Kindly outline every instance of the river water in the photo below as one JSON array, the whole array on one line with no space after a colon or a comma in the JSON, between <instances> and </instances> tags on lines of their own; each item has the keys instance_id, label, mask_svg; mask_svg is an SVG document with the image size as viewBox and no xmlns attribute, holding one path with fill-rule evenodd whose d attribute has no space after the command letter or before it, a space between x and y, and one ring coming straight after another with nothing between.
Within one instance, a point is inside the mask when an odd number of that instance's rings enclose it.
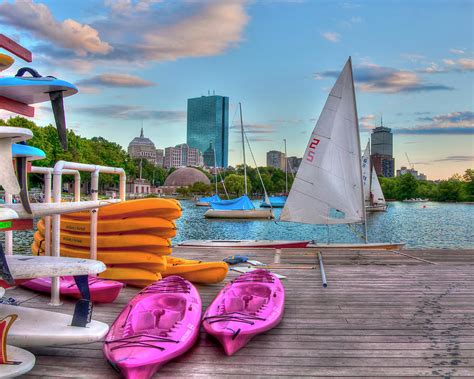
<instances>
[{"instance_id":1,"label":"river water","mask_svg":"<svg viewBox=\"0 0 474 379\"><path fill-rule=\"evenodd\" d=\"M433 202L423 203L413 203L391 202L387 211L369 214L368 218L369 242L406 242L406 248L458 248L463 249L474 248L474 205L470 204L438 203ZM178 233L173 242L177 243L188 239L249 239L290 240L313 239L322 243L331 242L361 242L360 236L361 230L354 231L344 225L320 226L281 222L273 220L210 220L203 217L207 208L195 206L193 201L182 201L183 213L182 217L177 221ZM14 239L15 253L29 252L34 232L14 232ZM274 209L277 219L282 209ZM0 241L3 241L3 233L0 233Z\"/></svg>"},{"instance_id":2,"label":"river water","mask_svg":"<svg viewBox=\"0 0 474 379\"><path fill-rule=\"evenodd\" d=\"M470 204L438 203L434 202L418 203L390 202L387 212L368 213L369 242L406 242L408 248L474 248L474 205ZM202 216L208 208L196 207L192 201L182 201L183 215L178 221L178 233L174 241L175 243L189 239L251 239L288 240L313 239L322 243L331 242L361 242L360 236L362 229L354 231L344 225L318 226L267 220L236 220L232 221L224 220L207 220ZM282 209L275 209L277 220Z\"/></svg>"}]
</instances>

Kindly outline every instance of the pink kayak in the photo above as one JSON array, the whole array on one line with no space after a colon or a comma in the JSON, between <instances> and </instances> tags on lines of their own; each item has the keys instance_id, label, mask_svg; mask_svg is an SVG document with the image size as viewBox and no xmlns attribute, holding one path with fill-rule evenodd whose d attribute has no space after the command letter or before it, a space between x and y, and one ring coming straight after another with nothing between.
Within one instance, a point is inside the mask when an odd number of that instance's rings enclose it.
<instances>
[{"instance_id":1,"label":"pink kayak","mask_svg":"<svg viewBox=\"0 0 474 379\"><path fill-rule=\"evenodd\" d=\"M111 280L100 279L94 276L89 276L89 286L91 297L91 301L95 303L111 303L117 298L121 290L124 286L123 283ZM68 296L80 299L82 297L78 288L72 276L62 276L60 283L60 295ZM35 279L29 280L21 284L21 286L40 292L47 293L51 293L51 278L39 278Z\"/></svg>"},{"instance_id":2,"label":"pink kayak","mask_svg":"<svg viewBox=\"0 0 474 379\"><path fill-rule=\"evenodd\" d=\"M273 274L266 270L255 270L240 276L225 286L206 310L203 320L203 326L206 332L217 338L223 346L226 354L231 355L246 345L250 339L257 335L273 328L280 322L283 316L285 296L284 288L280 280Z\"/></svg>"},{"instance_id":3,"label":"pink kayak","mask_svg":"<svg viewBox=\"0 0 474 379\"><path fill-rule=\"evenodd\" d=\"M127 378L132 379L141 379L150 378L162 366L169 361L181 355L194 345L199 335L202 307L200 296L194 286L188 281L178 276L171 276L154 283L144 289L134 297L116 319L105 339L103 351L109 363Z\"/></svg>"}]
</instances>

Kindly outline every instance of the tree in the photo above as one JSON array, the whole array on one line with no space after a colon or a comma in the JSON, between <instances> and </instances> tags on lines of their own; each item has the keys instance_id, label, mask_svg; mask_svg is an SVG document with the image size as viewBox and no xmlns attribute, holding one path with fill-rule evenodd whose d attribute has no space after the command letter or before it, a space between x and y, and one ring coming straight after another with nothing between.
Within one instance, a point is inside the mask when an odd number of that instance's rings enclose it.
<instances>
[{"instance_id":1,"label":"tree","mask_svg":"<svg viewBox=\"0 0 474 379\"><path fill-rule=\"evenodd\" d=\"M224 181L224 182L228 192L234 194L238 197L244 194L245 188L244 176L239 175L235 174L231 174L227 176L226 177ZM251 191L251 187L250 183L247 184L248 188L248 192L250 193Z\"/></svg>"},{"instance_id":2,"label":"tree","mask_svg":"<svg viewBox=\"0 0 474 379\"><path fill-rule=\"evenodd\" d=\"M453 201L455 202L464 200L463 183L455 176L449 179L441 181L438 185L438 201Z\"/></svg>"},{"instance_id":3,"label":"tree","mask_svg":"<svg viewBox=\"0 0 474 379\"><path fill-rule=\"evenodd\" d=\"M399 180L397 200L401 200L408 199L417 197L418 182L415 177L408 173L398 177Z\"/></svg>"},{"instance_id":4,"label":"tree","mask_svg":"<svg viewBox=\"0 0 474 379\"><path fill-rule=\"evenodd\" d=\"M468 201L474 201L474 170L472 169L467 169L464 175L463 176L465 193Z\"/></svg>"}]
</instances>

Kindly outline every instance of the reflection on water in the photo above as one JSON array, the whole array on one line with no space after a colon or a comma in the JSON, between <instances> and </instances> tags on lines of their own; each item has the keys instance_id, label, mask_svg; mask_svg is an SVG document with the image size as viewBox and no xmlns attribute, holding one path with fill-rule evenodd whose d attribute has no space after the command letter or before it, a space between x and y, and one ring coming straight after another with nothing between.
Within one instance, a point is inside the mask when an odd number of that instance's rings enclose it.
<instances>
[{"instance_id":1,"label":"reflection on water","mask_svg":"<svg viewBox=\"0 0 474 379\"><path fill-rule=\"evenodd\" d=\"M474 205L464 204L432 203L412 203L394 202L389 204L388 212L371 213L368 220L369 234L369 242L406 242L409 248L474 248ZM357 235L362 233L359 228L355 233L345 225L324 226L281 222L277 221L282 209L274 209L277 220L206 220L203 215L208 208L202 207L196 207L192 201L182 201L183 215L177 222L178 233L173 242L175 243L189 239L254 239L287 240L314 239L320 242L361 242ZM33 237L33 230L23 232L14 232L14 253L29 252ZM3 244L3 233L0 233L0 239ZM254 203L258 205L259 201Z\"/></svg>"},{"instance_id":2,"label":"reflection on water","mask_svg":"<svg viewBox=\"0 0 474 379\"><path fill-rule=\"evenodd\" d=\"M368 213L369 242L407 242L407 247L416 248L474 248L474 205L466 204L430 203L412 203L394 202L389 204L387 212ZM202 216L208 208L196 207L192 201L182 201L183 215L177 223L178 227L178 234L174 241L175 243L189 239L254 239L287 240L312 239L322 242L362 242L359 237L362 233L360 227L355 233L345 225L336 225L326 226L281 222L273 220L207 220ZM278 220L281 209L274 210Z\"/></svg>"}]
</instances>

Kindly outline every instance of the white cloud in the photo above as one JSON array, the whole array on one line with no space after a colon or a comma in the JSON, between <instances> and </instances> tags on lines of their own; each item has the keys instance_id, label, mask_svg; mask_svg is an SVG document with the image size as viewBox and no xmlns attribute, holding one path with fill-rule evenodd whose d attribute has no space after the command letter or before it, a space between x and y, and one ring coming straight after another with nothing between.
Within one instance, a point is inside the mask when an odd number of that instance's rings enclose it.
<instances>
[{"instance_id":1,"label":"white cloud","mask_svg":"<svg viewBox=\"0 0 474 379\"><path fill-rule=\"evenodd\" d=\"M324 38L329 41L333 43L336 43L340 41L340 37L341 37L339 33L333 32L326 32L322 33L323 38Z\"/></svg>"},{"instance_id":2,"label":"white cloud","mask_svg":"<svg viewBox=\"0 0 474 379\"><path fill-rule=\"evenodd\" d=\"M465 54L465 50L463 49L458 49L454 48L449 50L451 53L460 55Z\"/></svg>"},{"instance_id":3,"label":"white cloud","mask_svg":"<svg viewBox=\"0 0 474 379\"><path fill-rule=\"evenodd\" d=\"M0 19L3 23L17 27L21 30L25 30L42 39L46 39L64 48L71 49L79 56L85 56L90 53L97 54L107 54L112 50L112 46L106 42L102 41L97 30L86 24L82 24L72 19L67 19L61 22L55 19L47 6L39 3L35 3L31 0L19 0L13 3L7 2L0 4Z\"/></svg>"},{"instance_id":4,"label":"white cloud","mask_svg":"<svg viewBox=\"0 0 474 379\"><path fill-rule=\"evenodd\" d=\"M102 74L86 79L81 80L76 84L81 85L89 86L118 87L128 87L132 88L141 87L147 87L155 85L154 83L132 75L128 74L123 74L111 73L109 74Z\"/></svg>"}]
</instances>

